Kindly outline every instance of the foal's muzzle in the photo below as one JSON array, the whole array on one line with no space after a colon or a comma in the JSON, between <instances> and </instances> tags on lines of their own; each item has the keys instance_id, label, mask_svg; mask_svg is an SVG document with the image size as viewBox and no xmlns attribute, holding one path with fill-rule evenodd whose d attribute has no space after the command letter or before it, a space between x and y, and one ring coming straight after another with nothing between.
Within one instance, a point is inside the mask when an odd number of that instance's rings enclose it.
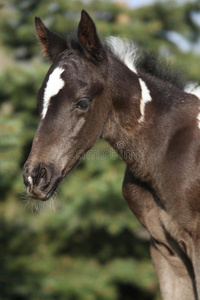
<instances>
[{"instance_id":1,"label":"foal's muzzle","mask_svg":"<svg viewBox=\"0 0 200 300\"><path fill-rule=\"evenodd\" d=\"M40 200L44 200L42 201L48 200L56 189L61 180L61 176L56 176L55 172L52 166L47 164L43 164L43 163L37 165L33 163L29 164L28 161L24 166L24 172L23 179L24 177L24 182L27 188L27 194L31 197Z\"/></svg>"}]
</instances>

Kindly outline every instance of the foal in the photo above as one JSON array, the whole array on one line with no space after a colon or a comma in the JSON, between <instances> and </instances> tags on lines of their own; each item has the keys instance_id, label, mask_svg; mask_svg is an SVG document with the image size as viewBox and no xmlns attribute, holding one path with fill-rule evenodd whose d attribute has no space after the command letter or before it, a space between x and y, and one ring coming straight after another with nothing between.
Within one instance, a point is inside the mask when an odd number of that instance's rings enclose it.
<instances>
[{"instance_id":1,"label":"foal","mask_svg":"<svg viewBox=\"0 0 200 300\"><path fill-rule=\"evenodd\" d=\"M36 34L44 52L51 59L52 64L38 93L38 102L40 113L40 121L29 157L24 167L24 181L29 195L40 200L48 200L62 180L80 160L82 154L87 152L100 137L108 141L113 148L118 152L127 164L123 185L123 195L132 211L149 232L151 237L151 253L154 266L159 279L163 300L185 300L200 299L200 135L200 127L199 98L193 94L185 92L183 83L159 68L154 57L144 55L144 58L138 58L135 46L131 42L123 41L118 38L108 38L104 47L97 34L94 22L86 12L82 11L76 37L72 37L67 41L45 27L39 17L35 18ZM192 92L189 86L187 92ZM199 91L194 89L193 93Z\"/></svg>"}]
</instances>

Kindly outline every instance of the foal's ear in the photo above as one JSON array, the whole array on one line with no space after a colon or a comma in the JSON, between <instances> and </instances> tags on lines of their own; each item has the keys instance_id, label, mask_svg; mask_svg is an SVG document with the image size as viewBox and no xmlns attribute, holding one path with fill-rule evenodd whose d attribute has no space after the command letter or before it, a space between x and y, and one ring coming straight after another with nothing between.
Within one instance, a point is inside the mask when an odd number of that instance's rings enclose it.
<instances>
[{"instance_id":1,"label":"foal's ear","mask_svg":"<svg viewBox=\"0 0 200 300\"><path fill-rule=\"evenodd\" d=\"M55 33L51 31L47 28L39 17L35 17L35 21L36 35L39 41L43 51L45 55L47 55L50 59L52 62L57 56L57 55L67 49L67 44L65 40L61 37Z\"/></svg>"},{"instance_id":2,"label":"foal's ear","mask_svg":"<svg viewBox=\"0 0 200 300\"><path fill-rule=\"evenodd\" d=\"M106 51L104 49L101 43L96 30L96 27L92 19L85 10L82 10L81 15L81 19L78 28L78 37L81 45L84 50L85 54L88 58L96 61L103 62L107 57Z\"/></svg>"}]
</instances>

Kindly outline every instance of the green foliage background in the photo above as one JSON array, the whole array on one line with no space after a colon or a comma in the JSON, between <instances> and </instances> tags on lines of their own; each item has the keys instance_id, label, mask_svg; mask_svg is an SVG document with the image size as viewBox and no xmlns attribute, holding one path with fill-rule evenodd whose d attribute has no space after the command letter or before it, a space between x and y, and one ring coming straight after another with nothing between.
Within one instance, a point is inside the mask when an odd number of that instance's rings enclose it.
<instances>
[{"instance_id":1,"label":"green foliage background","mask_svg":"<svg viewBox=\"0 0 200 300\"><path fill-rule=\"evenodd\" d=\"M77 27L81 9L85 8L94 19L101 36L114 35L133 39L141 46L155 51L167 57L168 61L181 66L189 73L191 80L200 81L199 68L200 56L192 51L182 52L166 39L166 31L176 31L193 43L198 41L200 29L191 19L191 13L200 11L199 1L179 5L174 1L164 1L132 11L125 6L108 1L87 1L85 5L81 1L59 0L37 0L6 0L0 3L0 300L23 299L37 300L41 299L94 300L127 300L131 299L144 300L159 300L160 296L156 277L150 260L148 236L129 210L121 194L121 187L125 165L105 142L101 141L96 144L93 150L88 153L79 166L63 183L55 199L44 205L27 199L22 180L22 168L30 150L32 140L38 124L38 113L36 105L36 95L49 66L48 62L42 57L35 36L33 23L35 15L39 15L48 27L64 36L73 28Z\"/></svg>"}]
</instances>

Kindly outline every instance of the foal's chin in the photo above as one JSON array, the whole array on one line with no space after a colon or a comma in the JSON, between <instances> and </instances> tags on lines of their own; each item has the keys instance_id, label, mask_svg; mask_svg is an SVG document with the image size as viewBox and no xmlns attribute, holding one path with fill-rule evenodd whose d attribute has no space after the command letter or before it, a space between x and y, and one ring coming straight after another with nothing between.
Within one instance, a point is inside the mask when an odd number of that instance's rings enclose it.
<instances>
[{"instance_id":1,"label":"foal's chin","mask_svg":"<svg viewBox=\"0 0 200 300\"><path fill-rule=\"evenodd\" d=\"M46 193L45 193L42 191L37 193L30 191L29 186L27 189L27 195L33 199L36 200L45 202L43 201L45 201L49 200L53 195L55 191L54 189L54 191L50 191Z\"/></svg>"}]
</instances>

